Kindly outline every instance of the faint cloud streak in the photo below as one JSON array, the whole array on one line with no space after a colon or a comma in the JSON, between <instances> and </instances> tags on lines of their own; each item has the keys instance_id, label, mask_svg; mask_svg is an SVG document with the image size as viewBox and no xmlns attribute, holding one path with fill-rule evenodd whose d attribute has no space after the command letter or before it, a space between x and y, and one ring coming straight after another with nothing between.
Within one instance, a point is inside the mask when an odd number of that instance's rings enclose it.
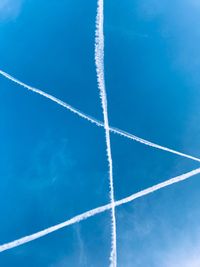
<instances>
[{"instance_id":1,"label":"faint cloud streak","mask_svg":"<svg viewBox=\"0 0 200 267\"><path fill-rule=\"evenodd\" d=\"M86 266L84 267L88 266L87 263L87 257L86 255L84 242L82 238L81 231L81 226L78 224L77 223L75 230L76 228L76 233L78 242L79 252L79 262L80 266L84 266L82 267Z\"/></svg>"}]
</instances>

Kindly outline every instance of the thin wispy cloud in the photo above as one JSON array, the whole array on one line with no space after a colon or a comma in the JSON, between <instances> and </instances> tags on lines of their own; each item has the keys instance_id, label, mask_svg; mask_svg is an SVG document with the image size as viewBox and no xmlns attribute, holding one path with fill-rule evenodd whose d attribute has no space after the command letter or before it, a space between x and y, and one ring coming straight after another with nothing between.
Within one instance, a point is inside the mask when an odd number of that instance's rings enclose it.
<instances>
[{"instance_id":1,"label":"thin wispy cloud","mask_svg":"<svg viewBox=\"0 0 200 267\"><path fill-rule=\"evenodd\" d=\"M160 263L160 267L178 267L182 266L187 267L199 267L200 265L200 258L199 253L200 245L195 243L191 244L189 244L188 245L187 240L182 240L182 244L179 244L179 247L173 247L173 251L166 251L162 254L162 253L160 254L164 256L165 260L164 262L163 259Z\"/></svg>"},{"instance_id":2,"label":"thin wispy cloud","mask_svg":"<svg viewBox=\"0 0 200 267\"><path fill-rule=\"evenodd\" d=\"M81 227L78 223L76 226L76 233L78 242L79 250L79 264L84 267L84 266L88 266L87 262L87 258L85 248L84 242L81 234Z\"/></svg>"}]
</instances>

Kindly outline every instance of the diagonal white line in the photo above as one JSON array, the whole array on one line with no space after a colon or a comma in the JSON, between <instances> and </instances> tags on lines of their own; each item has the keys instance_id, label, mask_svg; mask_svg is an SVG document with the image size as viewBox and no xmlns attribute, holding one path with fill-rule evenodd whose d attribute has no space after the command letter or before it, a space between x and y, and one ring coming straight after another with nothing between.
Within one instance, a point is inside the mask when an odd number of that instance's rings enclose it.
<instances>
[{"instance_id":1,"label":"diagonal white line","mask_svg":"<svg viewBox=\"0 0 200 267\"><path fill-rule=\"evenodd\" d=\"M112 235L111 246L110 263L110 267L117 267L117 248L116 241L117 237L116 230L116 220L114 200L114 192L113 171L112 154L111 149L110 134L108 114L107 101L105 82L104 69L104 0L98 0L97 7L96 25L95 50L95 60L97 75L98 86L100 91L100 95L103 112L104 121L104 125L107 151L107 156L109 167L109 172L110 194L111 212L112 228Z\"/></svg>"},{"instance_id":2,"label":"diagonal white line","mask_svg":"<svg viewBox=\"0 0 200 267\"><path fill-rule=\"evenodd\" d=\"M43 91L39 89L35 88L20 81L9 74L1 70L0 69L0 74L6 78L19 85L46 98L50 100L67 109L73 113L86 120L100 127L104 127L104 123L92 117L73 107L67 103ZM174 154L199 162L200 162L200 159L196 157L177 151L154 143L136 136L132 134L126 132L120 129L114 127L110 127L110 131L124 137L134 141L136 141L148 146L161 150Z\"/></svg>"},{"instance_id":3,"label":"diagonal white line","mask_svg":"<svg viewBox=\"0 0 200 267\"><path fill-rule=\"evenodd\" d=\"M99 120L94 119L90 116L87 115L75 108L63 101L41 90L31 86L15 78L9 74L1 70L0 69L0 74L11 81L27 89L44 97L71 111L73 113L86 120L90 121L90 122L95 124L98 126L102 127L104 126L103 123L98 121Z\"/></svg>"},{"instance_id":4,"label":"diagonal white line","mask_svg":"<svg viewBox=\"0 0 200 267\"><path fill-rule=\"evenodd\" d=\"M63 228L87 219L101 213L106 211L112 209L112 204L108 204L91 210L74 217L64 222L48 228L46 229L33 234L2 245L0 247L0 252L2 252L22 245L42 237L59 230ZM200 174L200 168L193 170L184 174L175 177L153 186L141 191L137 193L135 193L130 196L115 202L115 207L117 207L133 201L137 199L150 194L161 189L171 185L188 179L198 174Z\"/></svg>"}]
</instances>

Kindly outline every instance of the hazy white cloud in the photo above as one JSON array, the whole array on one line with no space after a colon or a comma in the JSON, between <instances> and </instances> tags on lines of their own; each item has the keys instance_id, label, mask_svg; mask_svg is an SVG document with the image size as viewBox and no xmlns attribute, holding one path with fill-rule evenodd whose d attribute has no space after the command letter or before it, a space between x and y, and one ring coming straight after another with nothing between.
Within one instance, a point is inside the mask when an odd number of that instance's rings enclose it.
<instances>
[{"instance_id":1,"label":"hazy white cloud","mask_svg":"<svg viewBox=\"0 0 200 267\"><path fill-rule=\"evenodd\" d=\"M6 20L15 19L19 14L21 10L22 6L23 0L0 0L0 22Z\"/></svg>"},{"instance_id":2,"label":"hazy white cloud","mask_svg":"<svg viewBox=\"0 0 200 267\"><path fill-rule=\"evenodd\" d=\"M164 253L161 253L162 257L162 259L160 265L162 267L181 267L179 266L186 267L199 267L200 265L200 256L199 252L200 246L199 242L195 242L190 240L186 239L181 240L181 242L177 244L169 250Z\"/></svg>"},{"instance_id":3,"label":"hazy white cloud","mask_svg":"<svg viewBox=\"0 0 200 267\"><path fill-rule=\"evenodd\" d=\"M200 248L199 236L194 237L195 233L191 230L190 237L188 233L188 229L185 228L186 234L182 233L182 237L180 239L172 238L171 233L163 233L169 241L163 242L163 246L160 246L158 240L152 236L152 241L150 244L148 235L154 233L151 231L147 234L150 229L154 229L157 227L157 223L151 225L149 229L149 225L145 225L141 220L141 224L145 230L141 229L141 234L136 232L135 233L134 220L133 221L132 234L130 229L124 229L125 233L125 238L123 241L123 246L121 246L120 257L121 262L120 262L122 266L130 267L134 266L139 267L147 266L150 262L150 266L159 267L200 267L200 256L199 252ZM140 247L140 249L137 248L137 241ZM144 244L148 241L149 247ZM199 232L197 228L195 232ZM142 247L141 244L141 239L142 241ZM145 229L147 226L147 231ZM169 244L166 246L167 243ZM150 222L153 223L153 221Z\"/></svg>"},{"instance_id":4,"label":"hazy white cloud","mask_svg":"<svg viewBox=\"0 0 200 267\"><path fill-rule=\"evenodd\" d=\"M200 267L200 239L198 223L191 224L192 219L181 223L181 227L168 221L164 218L160 216L160 204L155 204L154 208L150 208L150 202L143 201L145 202L135 202L130 211L123 210L121 207L121 213L118 212L118 221L120 226L118 231L119 233L120 241L119 250L120 266L133 267L131 266L140 267L148 266L161 267ZM196 216L196 212L192 209L190 215L196 222L200 218Z\"/></svg>"}]
</instances>

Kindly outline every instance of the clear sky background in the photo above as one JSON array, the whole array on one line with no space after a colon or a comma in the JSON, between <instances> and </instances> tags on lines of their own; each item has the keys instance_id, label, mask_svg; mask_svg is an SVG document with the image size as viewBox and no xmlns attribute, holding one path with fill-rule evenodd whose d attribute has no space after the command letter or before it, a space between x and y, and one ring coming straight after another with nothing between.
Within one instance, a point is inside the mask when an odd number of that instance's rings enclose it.
<instances>
[{"instance_id":1,"label":"clear sky background","mask_svg":"<svg viewBox=\"0 0 200 267\"><path fill-rule=\"evenodd\" d=\"M105 0L105 70L110 124L149 140L200 157L200 145L199 138L200 130L199 117L200 78L199 74L200 60L200 29L199 25L200 5L198 0L139 0L133 1ZM104 131L79 118L55 104L16 85L1 76L0 81L0 238L1 244L40 230L63 221L78 214L109 202L109 190L108 169L105 151ZM68 0L0 0L0 68L27 83L43 90L67 102L90 115L102 120L102 113L96 81L96 75L94 63L94 40L96 8L96 1ZM200 175L190 180L163 190L116 209L117 217L117 237L119 267L200 267L200 225L199 195ZM5 267L100 267L109 265L110 241L111 229L109 211L81 223L56 232L48 236L12 250L0 254L0 266ZM111 135L114 169L115 196L117 200L155 184L198 167L199 163L150 148L115 135Z\"/></svg>"}]
</instances>

